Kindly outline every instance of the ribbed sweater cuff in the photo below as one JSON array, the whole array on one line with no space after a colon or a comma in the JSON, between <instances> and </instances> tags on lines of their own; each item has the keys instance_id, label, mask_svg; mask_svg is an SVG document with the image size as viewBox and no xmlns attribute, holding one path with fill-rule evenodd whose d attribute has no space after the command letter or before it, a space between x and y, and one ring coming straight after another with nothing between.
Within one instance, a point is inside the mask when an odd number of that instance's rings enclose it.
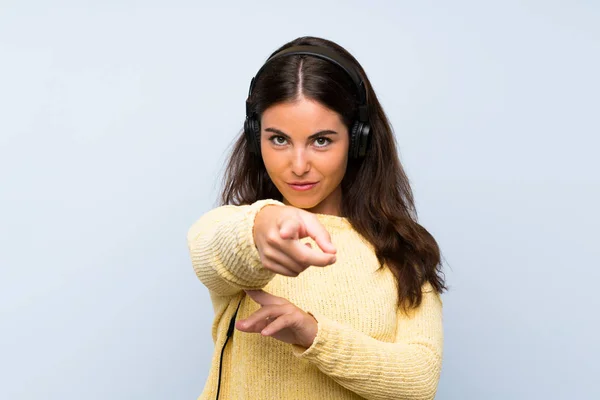
<instances>
[{"instance_id":1,"label":"ribbed sweater cuff","mask_svg":"<svg viewBox=\"0 0 600 400\"><path fill-rule=\"evenodd\" d=\"M309 348L305 348L299 345L292 345L293 354L298 357L310 361L315 361L319 357L321 361L327 363L329 358L329 362L336 363L336 359L339 355L336 347L340 342L344 342L342 338L336 337L344 330L342 326L318 313L310 311L305 311L317 320L318 327L317 334L312 344Z\"/></svg>"},{"instance_id":2,"label":"ribbed sweater cuff","mask_svg":"<svg viewBox=\"0 0 600 400\"><path fill-rule=\"evenodd\" d=\"M231 221L230 225L218 231L216 239L214 243L222 249L231 249L227 252L216 252L222 254L222 262L216 265L217 273L231 283L248 288L261 287L273 277L274 273L264 268L260 260L260 256L254 242L253 231L255 217L261 209L268 205L285 205L277 200L267 199L257 201L245 208L243 217L235 222Z\"/></svg>"}]
</instances>

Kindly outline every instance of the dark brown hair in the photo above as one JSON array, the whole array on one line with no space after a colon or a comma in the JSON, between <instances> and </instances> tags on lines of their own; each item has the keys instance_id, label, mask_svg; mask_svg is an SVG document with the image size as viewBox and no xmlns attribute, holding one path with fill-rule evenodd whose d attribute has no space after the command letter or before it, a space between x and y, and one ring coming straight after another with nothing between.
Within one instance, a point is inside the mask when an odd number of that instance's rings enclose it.
<instances>
[{"instance_id":1,"label":"dark brown hair","mask_svg":"<svg viewBox=\"0 0 600 400\"><path fill-rule=\"evenodd\" d=\"M342 216L346 217L355 229L372 244L382 267L385 262L396 278L398 293L398 306L407 311L420 305L422 298L422 285L429 281L436 292L442 293L446 288L442 271L439 246L430 233L417 222L417 214L409 181L401 165L392 128L375 94L364 70L352 55L336 43L318 37L301 37L284 45L272 54L295 45L313 45L327 47L347 59L362 76L367 92L368 116L371 129L371 139L367 154L363 160L348 160L346 173L342 181ZM293 55L276 59L270 62L256 80L251 99L252 105L259 116L269 107L278 103L294 101L300 93L305 97L317 101L338 113L348 129L356 118L358 98L356 86L344 71L333 63L314 57L302 55ZM235 143L226 168L220 204L250 204L258 200L270 198L282 201L282 195L269 178L262 159L250 153L248 143L242 132Z\"/></svg>"}]
</instances>

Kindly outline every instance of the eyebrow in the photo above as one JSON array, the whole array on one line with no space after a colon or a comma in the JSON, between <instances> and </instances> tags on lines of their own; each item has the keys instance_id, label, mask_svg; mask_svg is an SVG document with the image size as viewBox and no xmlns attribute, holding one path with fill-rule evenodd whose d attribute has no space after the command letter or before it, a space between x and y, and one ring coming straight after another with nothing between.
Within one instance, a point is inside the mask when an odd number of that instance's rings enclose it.
<instances>
[{"instance_id":1,"label":"eyebrow","mask_svg":"<svg viewBox=\"0 0 600 400\"><path fill-rule=\"evenodd\" d=\"M308 140L316 138L323 135L332 134L337 134L337 132L332 130L322 130L320 131L315 133L309 136ZM272 132L282 136L288 139L291 139L289 135L280 130L275 128L270 127L265 129L265 131L270 132Z\"/></svg>"}]
</instances>

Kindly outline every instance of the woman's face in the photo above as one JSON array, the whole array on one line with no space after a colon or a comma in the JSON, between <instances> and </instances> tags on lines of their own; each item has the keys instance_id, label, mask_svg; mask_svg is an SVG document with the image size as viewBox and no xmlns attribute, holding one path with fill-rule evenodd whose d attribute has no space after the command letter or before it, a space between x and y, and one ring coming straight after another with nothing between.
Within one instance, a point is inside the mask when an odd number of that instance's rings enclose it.
<instances>
[{"instance_id":1,"label":"woman's face","mask_svg":"<svg viewBox=\"0 0 600 400\"><path fill-rule=\"evenodd\" d=\"M337 113L317 102L301 97L298 101L275 104L264 111L261 118L261 150L264 163L269 176L282 195L285 204L316 213L340 215L341 197L341 183L347 168L349 140L348 130ZM312 183L308 186L294 186L295 183Z\"/></svg>"}]
</instances>

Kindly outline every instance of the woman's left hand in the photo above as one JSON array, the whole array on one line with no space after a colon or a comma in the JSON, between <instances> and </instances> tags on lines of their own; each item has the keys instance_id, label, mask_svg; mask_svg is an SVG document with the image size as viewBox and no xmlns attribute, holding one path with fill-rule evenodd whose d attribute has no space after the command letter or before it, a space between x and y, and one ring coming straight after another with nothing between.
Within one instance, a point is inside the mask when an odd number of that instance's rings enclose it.
<instances>
[{"instance_id":1,"label":"woman's left hand","mask_svg":"<svg viewBox=\"0 0 600 400\"><path fill-rule=\"evenodd\" d=\"M260 333L264 336L270 336L278 340L291 344L296 344L306 348L311 346L316 336L318 329L318 325L316 319L310 314L302 310L287 300L283 298L275 296L262 290L245 290L246 293L255 301L261 305L261 308L245 319L237 321L235 325L238 330L250 333Z\"/></svg>"}]
</instances>

